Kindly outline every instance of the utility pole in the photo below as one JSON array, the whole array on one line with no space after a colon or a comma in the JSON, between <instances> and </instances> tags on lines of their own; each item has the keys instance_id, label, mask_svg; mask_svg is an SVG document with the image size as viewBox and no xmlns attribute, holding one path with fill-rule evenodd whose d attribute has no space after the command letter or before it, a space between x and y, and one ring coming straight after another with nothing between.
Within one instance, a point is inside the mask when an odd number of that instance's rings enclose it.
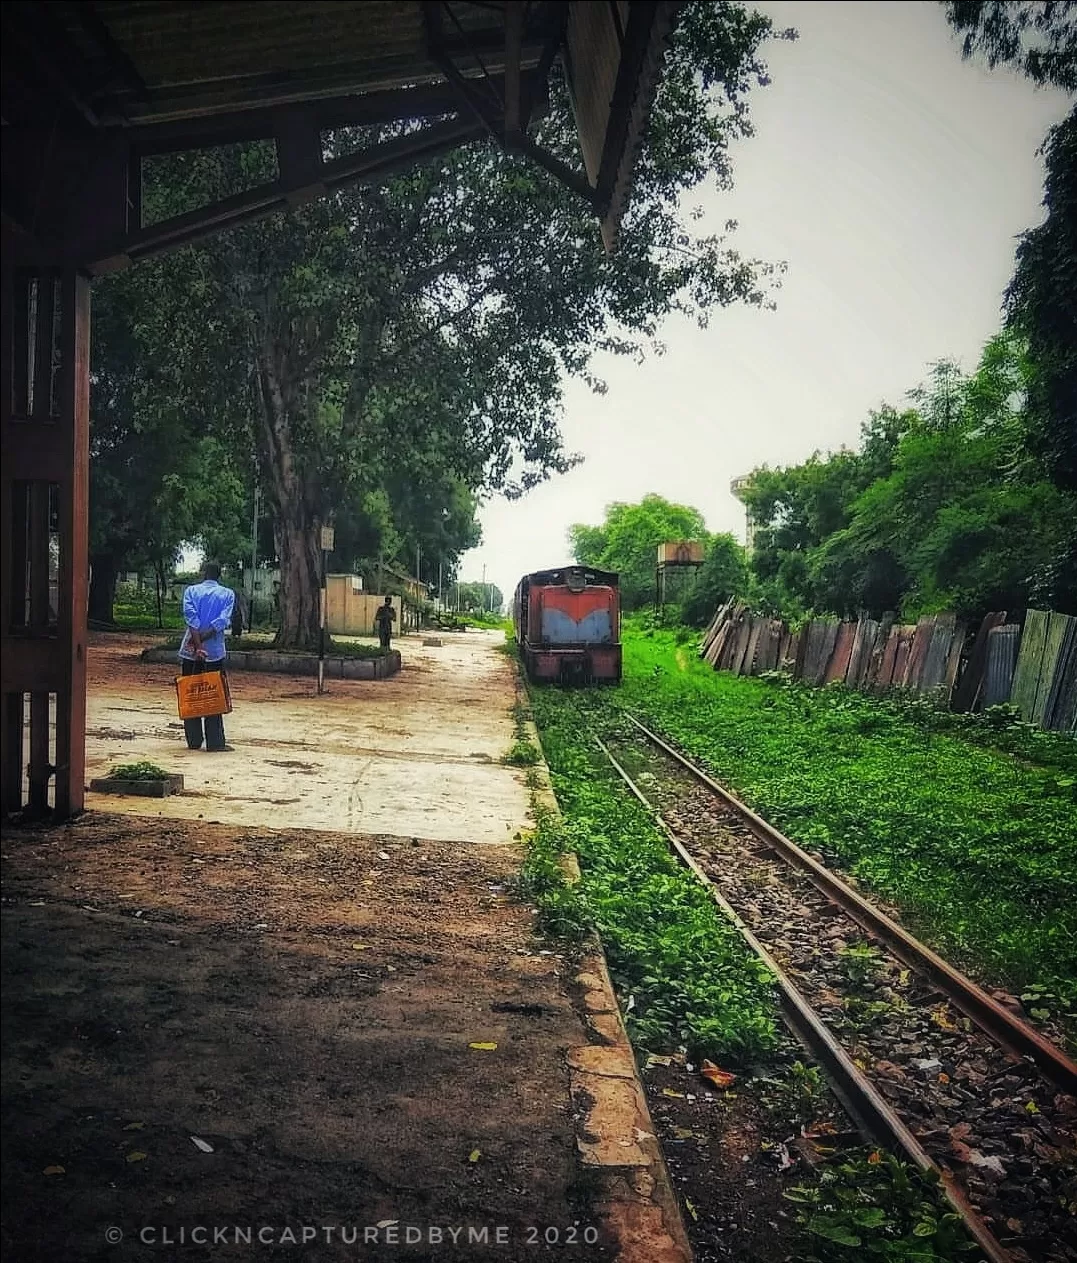
<instances>
[{"instance_id":1,"label":"utility pole","mask_svg":"<svg viewBox=\"0 0 1077 1263\"><path fill-rule=\"evenodd\" d=\"M250 602L248 610L248 625L253 627L255 605L256 587L259 506L259 488L256 480L254 488L251 548L251 581Z\"/></svg>"},{"instance_id":2,"label":"utility pole","mask_svg":"<svg viewBox=\"0 0 1077 1263\"><path fill-rule=\"evenodd\" d=\"M482 610L484 614L487 612L487 599L486 576L486 565L484 562L482 573Z\"/></svg>"},{"instance_id":3,"label":"utility pole","mask_svg":"<svg viewBox=\"0 0 1077 1263\"><path fill-rule=\"evenodd\" d=\"M317 694L324 694L324 668L327 610L327 560L329 552L333 550L335 539L334 527L322 525L320 532L321 558L320 617L319 638L318 681Z\"/></svg>"}]
</instances>

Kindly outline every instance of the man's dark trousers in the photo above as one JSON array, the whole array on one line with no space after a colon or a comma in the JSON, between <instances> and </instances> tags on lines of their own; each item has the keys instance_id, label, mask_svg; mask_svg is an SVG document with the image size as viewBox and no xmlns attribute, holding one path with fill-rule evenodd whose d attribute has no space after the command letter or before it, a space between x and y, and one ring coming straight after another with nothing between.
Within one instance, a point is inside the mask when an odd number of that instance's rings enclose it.
<instances>
[{"instance_id":1,"label":"man's dark trousers","mask_svg":"<svg viewBox=\"0 0 1077 1263\"><path fill-rule=\"evenodd\" d=\"M225 735L222 715L204 717L206 750L219 751L225 748ZM188 747L192 749L200 749L203 743L203 720L199 718L184 720L184 729ZM224 666L223 660L218 662L181 659L181 671L183 676L202 673L207 670L221 670Z\"/></svg>"}]
</instances>

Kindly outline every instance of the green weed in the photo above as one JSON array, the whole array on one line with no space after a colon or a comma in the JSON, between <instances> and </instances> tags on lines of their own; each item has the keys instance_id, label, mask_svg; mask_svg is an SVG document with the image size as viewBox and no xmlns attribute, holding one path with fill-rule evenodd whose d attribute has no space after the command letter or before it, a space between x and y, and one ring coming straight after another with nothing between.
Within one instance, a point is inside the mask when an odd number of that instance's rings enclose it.
<instances>
[{"instance_id":1,"label":"green weed","mask_svg":"<svg viewBox=\"0 0 1077 1263\"><path fill-rule=\"evenodd\" d=\"M165 770L151 762L145 761L120 764L110 769L109 776L124 780L139 781L157 781L166 779L170 774Z\"/></svg>"}]
</instances>

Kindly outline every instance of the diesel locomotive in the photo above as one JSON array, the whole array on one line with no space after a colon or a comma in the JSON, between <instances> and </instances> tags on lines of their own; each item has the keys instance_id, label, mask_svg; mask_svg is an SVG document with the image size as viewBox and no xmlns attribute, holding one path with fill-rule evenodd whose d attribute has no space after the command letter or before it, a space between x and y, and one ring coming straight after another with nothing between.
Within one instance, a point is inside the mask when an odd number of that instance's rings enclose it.
<instances>
[{"instance_id":1,"label":"diesel locomotive","mask_svg":"<svg viewBox=\"0 0 1077 1263\"><path fill-rule=\"evenodd\" d=\"M578 564L529 574L521 579L514 593L513 617L521 658L529 678L536 681L586 684L598 681L620 681L621 675L619 575Z\"/></svg>"}]
</instances>

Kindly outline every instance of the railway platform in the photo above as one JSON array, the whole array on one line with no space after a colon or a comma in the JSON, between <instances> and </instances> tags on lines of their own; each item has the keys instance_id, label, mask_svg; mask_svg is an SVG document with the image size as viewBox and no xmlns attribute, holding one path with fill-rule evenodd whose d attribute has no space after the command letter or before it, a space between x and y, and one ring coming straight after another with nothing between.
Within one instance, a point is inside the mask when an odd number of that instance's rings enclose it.
<instances>
[{"instance_id":1,"label":"railway platform","mask_svg":"<svg viewBox=\"0 0 1077 1263\"><path fill-rule=\"evenodd\" d=\"M440 649L404 640L405 671L388 681L338 682L320 699L306 678L237 677L227 755L189 753L175 724L170 667L141 663L137 639L99 636L90 653L89 775L144 758L185 775L185 793L162 800L91 797L89 814L68 826L4 832L4 1255L22 1260L257 1259L572 1260L680 1263L690 1255L600 954L569 957L538 935L529 908L511 895L530 801L522 772L499 762L512 740L516 672L489 634L448 637Z\"/></svg>"}]
</instances>

